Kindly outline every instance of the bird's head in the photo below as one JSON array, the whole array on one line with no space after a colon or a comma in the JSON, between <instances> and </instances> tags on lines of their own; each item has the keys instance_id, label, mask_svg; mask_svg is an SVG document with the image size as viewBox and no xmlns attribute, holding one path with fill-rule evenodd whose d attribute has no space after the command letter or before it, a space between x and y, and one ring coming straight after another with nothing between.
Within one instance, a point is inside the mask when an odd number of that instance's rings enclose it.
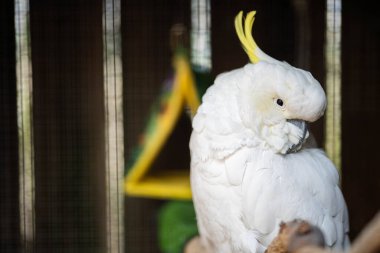
<instances>
[{"instance_id":1,"label":"bird's head","mask_svg":"<svg viewBox=\"0 0 380 253\"><path fill-rule=\"evenodd\" d=\"M243 69L243 74L238 84L239 92L239 112L244 125L253 131L264 142L262 143L275 151L275 152L284 154L298 151L302 146L309 134L307 128L307 122L313 122L322 116L326 107L326 96L319 82L308 72L294 67L284 62L277 61L264 53L258 48L251 35L251 30L254 18L254 11L248 14L245 21L245 29L242 28L242 12L240 12L235 21L235 25L237 32L245 50L251 59L252 64L247 64Z\"/></svg>"}]
</instances>

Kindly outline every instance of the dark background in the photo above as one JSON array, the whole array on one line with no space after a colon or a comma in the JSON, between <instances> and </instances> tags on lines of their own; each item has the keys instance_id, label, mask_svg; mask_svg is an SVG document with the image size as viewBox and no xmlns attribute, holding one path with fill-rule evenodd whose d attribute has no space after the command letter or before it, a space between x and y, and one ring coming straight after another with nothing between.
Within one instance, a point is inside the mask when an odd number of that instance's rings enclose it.
<instances>
[{"instance_id":1,"label":"dark background","mask_svg":"<svg viewBox=\"0 0 380 253\"><path fill-rule=\"evenodd\" d=\"M103 138L104 128L102 17L102 1L61 1L31 0L30 5L30 22L33 75L36 205L36 252L96 252L104 252L105 242L104 175L105 171ZM362 1L342 1L342 188L349 209L351 228L350 236L353 240L380 207L380 172L378 164L378 146L380 137L377 118L380 114L380 74L380 18L373 3ZM121 1L124 97L126 161L130 155L144 127L150 108L171 68L171 53L169 45L169 30L174 23L180 22L190 27L190 2L184 0L138 1ZM299 31L300 23L295 12L295 1L246 1L216 0L211 2L212 16L212 75L243 66L248 60L237 39L233 26L233 18L239 10L258 10L253 34L261 48L271 56L310 71L324 86L325 72L324 58L325 24L325 1L308 1L307 19L309 23L310 43L307 47L310 57L308 64L299 60L300 35ZM15 252L20 245L18 217L18 162L14 19L13 0L0 1L0 251L5 252ZM165 201L125 197L125 228L126 252L158 252L156 229L158 209ZM191 132L186 122L179 125L174 135L183 136L171 138L155 167L166 167L174 153L180 165L187 166L189 159L186 140ZM311 126L319 145L323 147L323 118Z\"/></svg>"}]
</instances>

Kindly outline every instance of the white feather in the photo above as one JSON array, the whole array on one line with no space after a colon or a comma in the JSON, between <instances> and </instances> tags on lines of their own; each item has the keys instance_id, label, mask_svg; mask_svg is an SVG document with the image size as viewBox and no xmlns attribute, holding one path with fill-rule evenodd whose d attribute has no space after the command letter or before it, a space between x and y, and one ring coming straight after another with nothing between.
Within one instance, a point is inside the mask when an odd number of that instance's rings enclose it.
<instances>
[{"instance_id":1,"label":"white feather","mask_svg":"<svg viewBox=\"0 0 380 253\"><path fill-rule=\"evenodd\" d=\"M327 244L337 249L342 249L349 245L347 234L348 230L348 217L346 205L338 185L339 177L334 166L320 149L304 149L294 154L285 154L288 148L300 140L300 131L285 120L289 118L315 120L322 115L325 107L325 95L319 84L309 73L284 64L280 66L261 62L217 76L214 85L209 88L193 121L193 131L190 142L191 158L191 183L198 224L202 240L210 252L221 253L241 252L248 253L263 252L276 235L281 221L289 221L296 218L304 219L320 227L325 235ZM272 101L272 93L283 98L287 106L285 110L277 108Z\"/></svg>"}]
</instances>

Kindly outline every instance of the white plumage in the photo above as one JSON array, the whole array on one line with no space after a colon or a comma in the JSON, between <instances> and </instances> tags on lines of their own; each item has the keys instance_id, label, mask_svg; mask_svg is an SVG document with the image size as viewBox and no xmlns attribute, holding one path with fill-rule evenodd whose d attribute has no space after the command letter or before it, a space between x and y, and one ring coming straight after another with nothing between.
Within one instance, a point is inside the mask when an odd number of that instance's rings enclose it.
<instances>
[{"instance_id":1,"label":"white plumage","mask_svg":"<svg viewBox=\"0 0 380 253\"><path fill-rule=\"evenodd\" d=\"M349 244L348 235L348 217L346 205L339 187L339 176L334 166L321 150L313 148L300 148L308 134L307 130L293 122L314 121L323 115L326 105L325 93L319 84L310 73L281 62L261 61L255 64L248 64L242 68L219 75L212 86L208 89L193 121L193 130L190 142L191 158L191 183L199 230L203 242L210 252L221 253L243 252L248 253L263 252L277 234L280 221L288 222L296 218L305 220L320 227L324 234L327 245L339 249L345 249Z\"/></svg>"}]
</instances>

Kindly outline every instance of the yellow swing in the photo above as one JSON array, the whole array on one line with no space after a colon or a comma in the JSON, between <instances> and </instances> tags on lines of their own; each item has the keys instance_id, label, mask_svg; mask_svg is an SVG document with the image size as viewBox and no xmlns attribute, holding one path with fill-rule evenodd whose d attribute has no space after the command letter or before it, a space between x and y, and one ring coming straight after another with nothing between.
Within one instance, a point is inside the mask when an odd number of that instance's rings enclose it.
<instances>
[{"instance_id":1,"label":"yellow swing","mask_svg":"<svg viewBox=\"0 0 380 253\"><path fill-rule=\"evenodd\" d=\"M164 96L162 100L164 110L153 114L150 119L145 136L140 145L139 153L129 169L125 179L125 191L128 195L144 197L168 199L176 199L191 200L191 195L190 182L189 180L190 168L186 170L163 170L156 173L148 173L154 160L158 155L174 128L181 114L186 106L190 109L191 117L193 117L200 103L193 75L189 61L184 54L179 53L175 55L173 63L174 67L174 78L171 88Z\"/></svg>"}]
</instances>

